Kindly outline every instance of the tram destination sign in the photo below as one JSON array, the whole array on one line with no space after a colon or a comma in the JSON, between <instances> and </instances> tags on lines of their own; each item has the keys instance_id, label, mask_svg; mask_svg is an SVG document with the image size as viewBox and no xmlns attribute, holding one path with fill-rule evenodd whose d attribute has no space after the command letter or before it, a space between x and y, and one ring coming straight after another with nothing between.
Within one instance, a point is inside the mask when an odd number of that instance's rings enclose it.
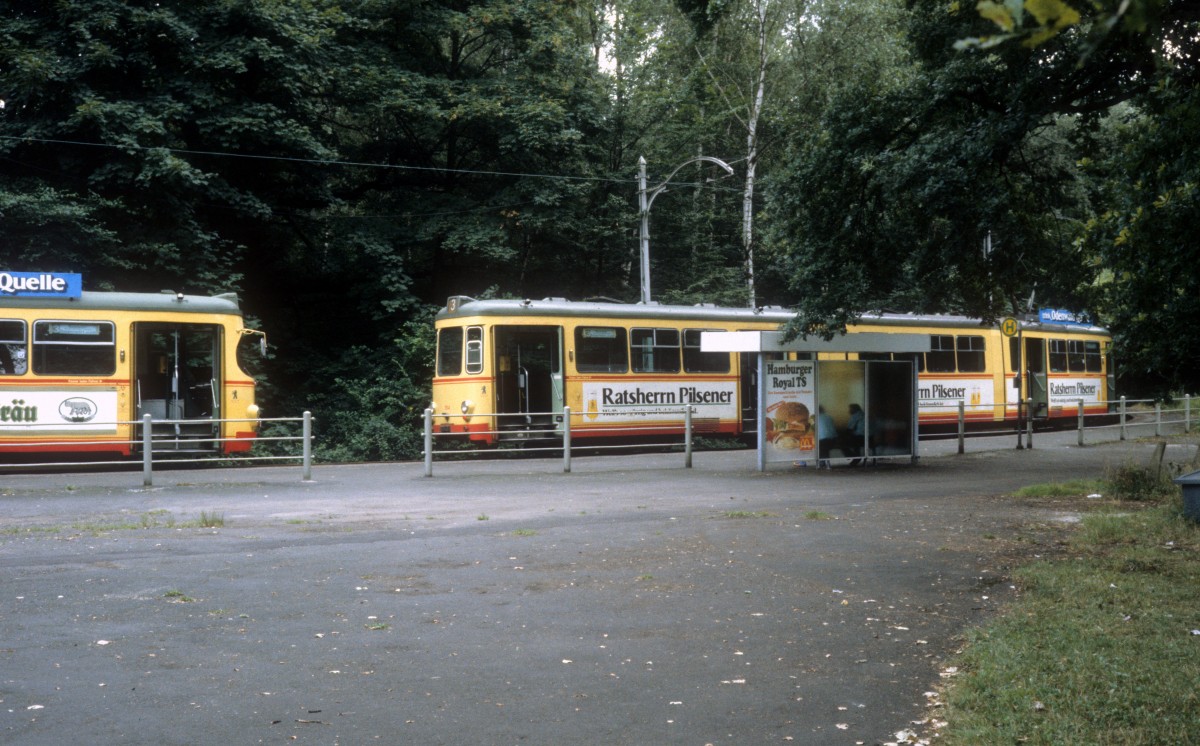
<instances>
[{"instance_id":1,"label":"tram destination sign","mask_svg":"<svg viewBox=\"0 0 1200 746\"><path fill-rule=\"evenodd\" d=\"M1039 321L1043 323L1055 324L1069 326L1091 326L1091 321L1087 314L1074 312L1064 309L1044 308L1039 310Z\"/></svg>"},{"instance_id":2,"label":"tram destination sign","mask_svg":"<svg viewBox=\"0 0 1200 746\"><path fill-rule=\"evenodd\" d=\"M0 297L37 297L80 298L82 290L82 275L77 273L0 271Z\"/></svg>"}]
</instances>

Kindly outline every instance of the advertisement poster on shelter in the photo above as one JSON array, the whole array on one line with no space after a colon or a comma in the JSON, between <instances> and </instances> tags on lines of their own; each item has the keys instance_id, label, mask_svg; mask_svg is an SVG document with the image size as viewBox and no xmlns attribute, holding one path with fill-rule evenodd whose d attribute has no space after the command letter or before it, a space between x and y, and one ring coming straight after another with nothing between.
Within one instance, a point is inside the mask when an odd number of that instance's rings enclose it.
<instances>
[{"instance_id":1,"label":"advertisement poster on shelter","mask_svg":"<svg viewBox=\"0 0 1200 746\"><path fill-rule=\"evenodd\" d=\"M802 461L816 459L816 386L815 363L811 361L764 360L765 410L765 426L767 435L765 455L767 461Z\"/></svg>"}]
</instances>

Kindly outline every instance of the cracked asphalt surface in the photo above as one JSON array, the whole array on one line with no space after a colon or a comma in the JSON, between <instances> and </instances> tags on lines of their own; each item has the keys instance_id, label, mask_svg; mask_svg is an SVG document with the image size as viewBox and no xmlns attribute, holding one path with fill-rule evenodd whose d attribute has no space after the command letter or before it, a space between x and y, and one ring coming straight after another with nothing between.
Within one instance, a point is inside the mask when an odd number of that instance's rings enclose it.
<instances>
[{"instance_id":1,"label":"cracked asphalt surface","mask_svg":"<svg viewBox=\"0 0 1200 746\"><path fill-rule=\"evenodd\" d=\"M1016 593L1007 578L1014 564L1054 549L1071 511L1002 497L1021 485L1100 476L1106 467L1150 460L1153 443L1123 442L1076 447L1073 433L1040 438L1033 451L1004 446L953 456L951 445L923 445L920 463L824 471L777 466L759 474L751 451L696 453L690 470L679 453L576 458L568 475L556 458L437 463L430 479L419 463L319 466L305 483L297 466L161 471L148 489L137 472L0 475L0 742L7 744L422 744L881 744L922 716L926 696L966 627L983 623ZM1191 462L1196 446L1176 443L1166 450L1169 461Z\"/></svg>"}]
</instances>

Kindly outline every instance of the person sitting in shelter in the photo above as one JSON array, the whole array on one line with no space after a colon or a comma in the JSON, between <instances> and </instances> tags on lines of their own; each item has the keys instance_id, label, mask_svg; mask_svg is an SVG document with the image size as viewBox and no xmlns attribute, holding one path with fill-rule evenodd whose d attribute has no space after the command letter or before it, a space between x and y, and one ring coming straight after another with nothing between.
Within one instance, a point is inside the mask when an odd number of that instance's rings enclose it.
<instances>
[{"instance_id":1,"label":"person sitting in shelter","mask_svg":"<svg viewBox=\"0 0 1200 746\"><path fill-rule=\"evenodd\" d=\"M837 442L837 431L832 417L824 410L823 406L818 406L817 427L819 468L832 468L829 461L830 452Z\"/></svg>"},{"instance_id":2,"label":"person sitting in shelter","mask_svg":"<svg viewBox=\"0 0 1200 746\"><path fill-rule=\"evenodd\" d=\"M852 458L851 465L857 465L864 461L865 429L865 417L861 406L852 402L849 406L849 418L846 431L845 443L845 450L848 456Z\"/></svg>"}]
</instances>

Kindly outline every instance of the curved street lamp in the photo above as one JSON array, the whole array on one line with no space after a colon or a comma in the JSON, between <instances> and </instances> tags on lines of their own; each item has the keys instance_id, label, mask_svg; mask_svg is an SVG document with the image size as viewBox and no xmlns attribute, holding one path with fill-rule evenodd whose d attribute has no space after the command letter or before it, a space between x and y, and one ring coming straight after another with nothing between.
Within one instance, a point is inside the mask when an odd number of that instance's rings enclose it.
<instances>
[{"instance_id":1,"label":"curved street lamp","mask_svg":"<svg viewBox=\"0 0 1200 746\"><path fill-rule=\"evenodd\" d=\"M641 302L648 304L650 300L649 232L648 214L655 197L666 189L667 185L676 173L687 165L703 161L712 163L721 167L730 175L734 174L733 168L727 163L715 157L703 156L694 157L680 164L657 186L647 189L646 161L643 156L639 156L638 164L639 168L640 247L641 279Z\"/></svg>"}]
</instances>

